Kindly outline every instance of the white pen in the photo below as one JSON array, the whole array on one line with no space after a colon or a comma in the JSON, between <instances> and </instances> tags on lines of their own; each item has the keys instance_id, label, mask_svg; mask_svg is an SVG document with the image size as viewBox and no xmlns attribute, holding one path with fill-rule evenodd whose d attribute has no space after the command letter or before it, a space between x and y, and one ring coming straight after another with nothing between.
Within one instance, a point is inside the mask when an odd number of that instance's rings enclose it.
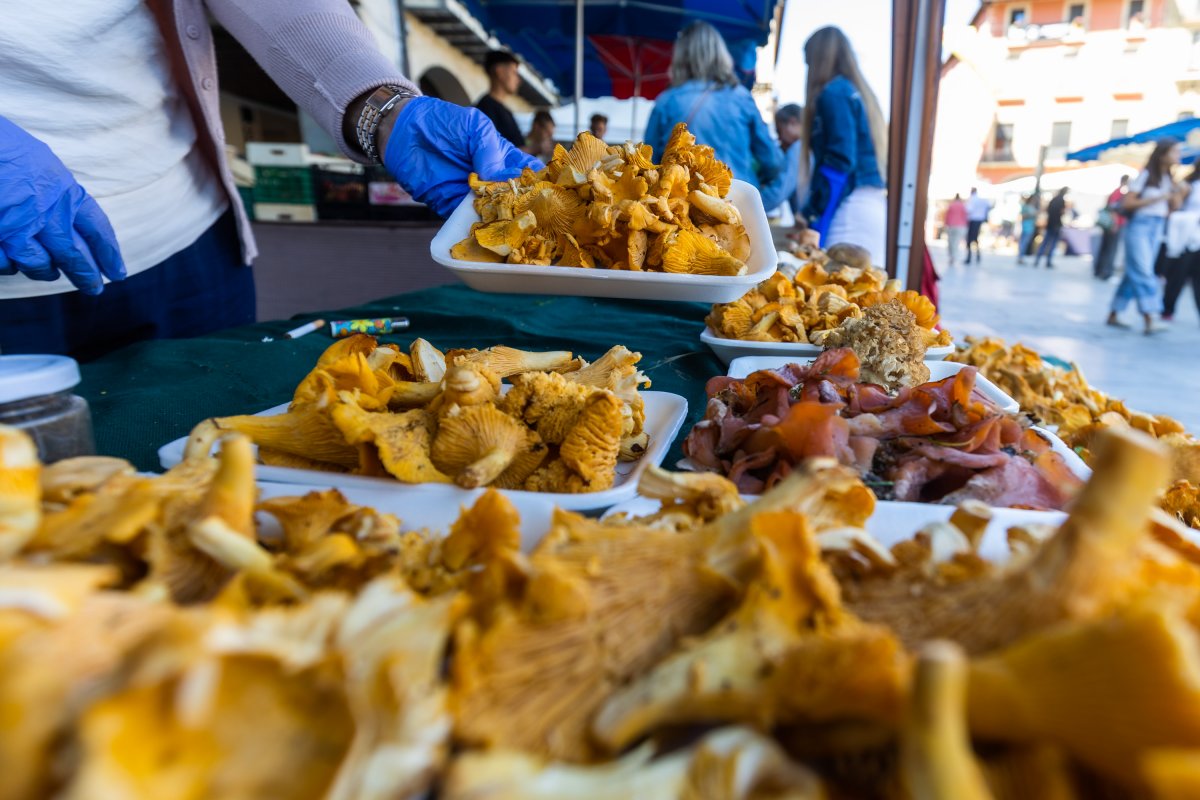
<instances>
[{"instance_id":1,"label":"white pen","mask_svg":"<svg viewBox=\"0 0 1200 800\"><path fill-rule=\"evenodd\" d=\"M283 338L288 339L295 339L315 331L324 326L326 322L322 319L317 319L296 328L284 334Z\"/></svg>"}]
</instances>

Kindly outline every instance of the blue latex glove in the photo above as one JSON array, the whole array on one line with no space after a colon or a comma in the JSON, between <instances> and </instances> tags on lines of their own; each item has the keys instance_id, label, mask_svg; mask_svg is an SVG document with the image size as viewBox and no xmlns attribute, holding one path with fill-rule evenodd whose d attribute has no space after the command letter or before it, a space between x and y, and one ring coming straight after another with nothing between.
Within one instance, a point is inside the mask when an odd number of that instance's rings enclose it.
<instances>
[{"instance_id":1,"label":"blue latex glove","mask_svg":"<svg viewBox=\"0 0 1200 800\"><path fill-rule=\"evenodd\" d=\"M0 274L12 275L20 272L34 280L52 281L64 274L83 294L98 295L103 289L102 275L114 281L124 279L126 272L114 232L105 214L46 145L6 119L0 116Z\"/></svg>"},{"instance_id":2,"label":"blue latex glove","mask_svg":"<svg viewBox=\"0 0 1200 800\"><path fill-rule=\"evenodd\" d=\"M519 175L525 166L539 171L543 166L540 161L518 150L497 133L491 121L478 109L466 108L430 97L418 97L407 102L401 110L387 143L384 158L385 165L406 191L415 199L430 206L441 216L448 216L469 192L468 177L472 171L485 180L506 180Z\"/></svg>"},{"instance_id":3,"label":"blue latex glove","mask_svg":"<svg viewBox=\"0 0 1200 800\"><path fill-rule=\"evenodd\" d=\"M837 242L828 242L824 241L835 213L842 200L849 178L848 174L826 166L819 167L819 172L825 179L829 189L827 202L819 220L814 228L821 236L821 246L826 247Z\"/></svg>"}]
</instances>

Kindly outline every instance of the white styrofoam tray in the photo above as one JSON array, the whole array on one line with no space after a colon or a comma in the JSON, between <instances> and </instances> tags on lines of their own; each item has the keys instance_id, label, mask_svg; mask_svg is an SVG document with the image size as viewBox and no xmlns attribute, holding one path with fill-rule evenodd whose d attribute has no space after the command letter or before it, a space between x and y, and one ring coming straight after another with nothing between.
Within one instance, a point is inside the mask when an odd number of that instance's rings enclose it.
<instances>
[{"instance_id":1,"label":"white styrofoam tray","mask_svg":"<svg viewBox=\"0 0 1200 800\"><path fill-rule=\"evenodd\" d=\"M742 379L754 372L766 369L777 369L793 363L804 364L810 363L816 359L812 357L803 358L771 356L738 357L730 362L727 373L731 377ZM1018 413L1020 409L1018 402L979 372L975 382L976 389L1005 412ZM954 375L967 365L944 361L927 361L926 365L930 371L930 381L937 381Z\"/></svg>"},{"instance_id":2,"label":"white styrofoam tray","mask_svg":"<svg viewBox=\"0 0 1200 800\"><path fill-rule=\"evenodd\" d=\"M699 339L711 348L720 360L727 364L740 357L770 356L813 357L820 355L826 349L821 346L808 343L764 342L737 340L718 336L711 328L706 326ZM954 343L927 348L925 361L939 361L944 359L954 351Z\"/></svg>"},{"instance_id":3,"label":"white styrofoam tray","mask_svg":"<svg viewBox=\"0 0 1200 800\"><path fill-rule=\"evenodd\" d=\"M645 428L650 438L646 452L636 462L618 462L613 488L604 491L580 494L542 493L519 490L503 490L513 500L524 497L540 498L567 510L590 511L603 509L635 495L641 474L648 466L661 464L687 416L687 401L682 397L666 392L646 391L641 393L645 404ZM302 486L362 490L370 494L370 500L364 504L377 506L387 498L398 502L424 503L424 498L451 498L451 506L469 503L473 493L455 486L436 484L405 484L392 479L258 464L256 471L259 481ZM187 437L181 437L161 447L158 452L161 465L168 469L182 461ZM281 414L287 410L287 403L258 413L262 416Z\"/></svg>"},{"instance_id":4,"label":"white styrofoam tray","mask_svg":"<svg viewBox=\"0 0 1200 800\"><path fill-rule=\"evenodd\" d=\"M404 531L425 531L434 536L446 536L463 508L470 507L486 489L463 490L446 484L423 485L421 493L388 492L356 487L333 487L331 480L322 485L299 485L259 481L260 500L303 495L321 489L338 488L349 502L398 516ZM528 553L549 531L556 502L547 496L526 492L505 493L520 515L521 549ZM260 528L269 532L277 527L269 514L261 511L259 519Z\"/></svg>"},{"instance_id":5,"label":"white styrofoam tray","mask_svg":"<svg viewBox=\"0 0 1200 800\"><path fill-rule=\"evenodd\" d=\"M447 220L431 242L430 251L434 260L450 269L471 288L484 292L536 294L722 303L736 300L776 270L778 256L758 189L740 180L733 180L727 198L740 212L751 244L746 273L740 276L712 276L593 268L486 263L465 261L450 257L451 248L469 235L471 226L480 219L473 206L475 194L469 194Z\"/></svg>"},{"instance_id":6,"label":"white styrofoam tray","mask_svg":"<svg viewBox=\"0 0 1200 800\"><path fill-rule=\"evenodd\" d=\"M899 542L910 538L923 527L933 522L948 521L955 510L954 506L923 503L878 501L873 514L866 523L866 530L888 549ZM990 561L1004 562L1010 554L1005 533L1011 527L1038 524L1058 526L1067 518L1066 511L1039 511L1005 508L992 508L993 517L985 531L979 547L979 554ZM605 517L624 512L632 516L643 516L657 512L661 506L658 501L639 496L612 507L605 513ZM753 502L757 497L746 496L746 500Z\"/></svg>"}]
</instances>

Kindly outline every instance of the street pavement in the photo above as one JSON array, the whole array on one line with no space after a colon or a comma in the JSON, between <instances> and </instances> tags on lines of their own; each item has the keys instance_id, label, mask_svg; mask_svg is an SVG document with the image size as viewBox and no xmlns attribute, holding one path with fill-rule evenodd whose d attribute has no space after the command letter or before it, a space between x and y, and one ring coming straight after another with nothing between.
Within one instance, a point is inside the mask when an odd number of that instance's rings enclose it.
<instances>
[{"instance_id":1,"label":"street pavement","mask_svg":"<svg viewBox=\"0 0 1200 800\"><path fill-rule=\"evenodd\" d=\"M1124 331L1103 324L1120 276L1103 283L1093 278L1091 257L1056 257L1054 270L1016 265L1014 253L985 253L981 264L949 266L945 244L941 240L930 247L941 281L939 285L942 322L960 340L968 336L998 336L1010 342L1021 342L1035 350L1077 364L1092 385L1142 411L1167 414L1180 420L1192 432L1200 433L1200 374L1196 357L1200 350L1200 318L1188 286L1179 302L1174 323L1161 323L1165 330L1153 336L1144 336L1140 316L1132 306L1123 316L1132 327Z\"/></svg>"}]
</instances>

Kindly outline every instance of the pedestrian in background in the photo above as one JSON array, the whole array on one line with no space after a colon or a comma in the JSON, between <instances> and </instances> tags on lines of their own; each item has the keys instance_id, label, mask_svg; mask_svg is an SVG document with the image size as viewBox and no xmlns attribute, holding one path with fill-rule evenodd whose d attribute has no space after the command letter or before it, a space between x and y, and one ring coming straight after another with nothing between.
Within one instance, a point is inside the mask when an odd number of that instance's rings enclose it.
<instances>
[{"instance_id":1,"label":"pedestrian in background","mask_svg":"<svg viewBox=\"0 0 1200 800\"><path fill-rule=\"evenodd\" d=\"M556 124L550 113L545 110L538 110L535 115L523 151L547 163L553 156Z\"/></svg>"},{"instance_id":2,"label":"pedestrian in background","mask_svg":"<svg viewBox=\"0 0 1200 800\"><path fill-rule=\"evenodd\" d=\"M979 240L980 233L983 225L986 222L991 209L991 204L980 196L976 188L972 187L966 203L966 208L968 221L967 234L967 255L965 263L970 265L973 245L976 263L980 263L981 258Z\"/></svg>"},{"instance_id":3,"label":"pedestrian in background","mask_svg":"<svg viewBox=\"0 0 1200 800\"><path fill-rule=\"evenodd\" d=\"M1099 251L1094 261L1094 277L1100 280L1107 280L1113 275L1116 256L1120 243L1125 219L1121 212L1121 204L1129 183L1129 175L1122 175L1119 185L1107 198L1105 207L1098 214L1097 223L1101 230L1101 241Z\"/></svg>"},{"instance_id":4,"label":"pedestrian in background","mask_svg":"<svg viewBox=\"0 0 1200 800\"><path fill-rule=\"evenodd\" d=\"M606 139L608 120L607 116L599 113L591 115L589 129L591 134L602 141Z\"/></svg>"},{"instance_id":5,"label":"pedestrian in background","mask_svg":"<svg viewBox=\"0 0 1200 800\"><path fill-rule=\"evenodd\" d=\"M786 203L793 215L799 215L807 191L808 171L801 163L803 149L801 143L803 129L802 108L796 104L787 104L777 109L775 116L776 135L783 154L783 167L775 179L762 187L761 192L765 208L770 212Z\"/></svg>"},{"instance_id":6,"label":"pedestrian in background","mask_svg":"<svg viewBox=\"0 0 1200 800\"><path fill-rule=\"evenodd\" d=\"M1025 265L1025 256L1029 254L1033 240L1037 231L1037 222L1040 211L1040 203L1036 193L1032 193L1025 198L1020 210L1020 236L1018 244L1017 265Z\"/></svg>"},{"instance_id":7,"label":"pedestrian in background","mask_svg":"<svg viewBox=\"0 0 1200 800\"><path fill-rule=\"evenodd\" d=\"M489 91L476 102L475 107L491 120L499 134L517 148L522 148L526 145L525 139L515 118L505 101L515 95L520 86L519 61L512 53L501 50L492 50L485 57L485 70L489 80Z\"/></svg>"},{"instance_id":8,"label":"pedestrian in background","mask_svg":"<svg viewBox=\"0 0 1200 800\"><path fill-rule=\"evenodd\" d=\"M1179 208L1169 215L1167 223L1165 247L1167 259L1166 282L1163 300L1162 320L1169 322L1173 320L1178 300L1186 284L1191 283L1193 295L1198 310L1200 310L1200 162L1194 167L1183 183Z\"/></svg>"},{"instance_id":9,"label":"pedestrian in background","mask_svg":"<svg viewBox=\"0 0 1200 800\"><path fill-rule=\"evenodd\" d=\"M1041 259L1045 256L1047 269L1053 269L1053 255L1060 240L1064 217L1066 210L1066 196L1068 192L1068 187L1061 187L1048 204L1046 212L1047 217L1045 230L1042 241L1035 256L1033 267L1037 267Z\"/></svg>"},{"instance_id":10,"label":"pedestrian in background","mask_svg":"<svg viewBox=\"0 0 1200 800\"><path fill-rule=\"evenodd\" d=\"M959 252L962 248L968 231L968 218L966 206L960 195L956 193L953 199L947 207L945 214L945 223L947 235L949 258L949 264L952 266L956 265Z\"/></svg>"},{"instance_id":11,"label":"pedestrian in background","mask_svg":"<svg viewBox=\"0 0 1200 800\"><path fill-rule=\"evenodd\" d=\"M1144 334L1154 334L1153 315L1160 311L1159 285L1154 273L1154 263L1164 231L1166 219L1172 208L1178 206L1181 196L1171 178L1171 170L1180 160L1180 143L1173 138L1164 138L1157 143L1145 168L1130 185L1122 203L1122 211L1130 218L1124 229L1125 254L1125 273L1114 295L1106 325L1123 328L1130 327L1119 319L1119 314L1134 300L1144 319Z\"/></svg>"},{"instance_id":12,"label":"pedestrian in background","mask_svg":"<svg viewBox=\"0 0 1200 800\"><path fill-rule=\"evenodd\" d=\"M674 47L670 68L671 86L659 95L647 124L644 141L652 146L655 159L660 159L676 123L685 122L698 143L713 147L716 157L727 164L735 177L758 188L774 180L783 167L783 153L772 138L750 92L737 81L732 58L719 32L707 22L697 21L685 27L679 34Z\"/></svg>"},{"instance_id":13,"label":"pedestrian in background","mask_svg":"<svg viewBox=\"0 0 1200 800\"><path fill-rule=\"evenodd\" d=\"M809 227L818 231L821 247L844 242L862 246L870 253L872 263L881 266L885 264L886 214L886 193L882 172L886 170L887 133L878 101L863 77L850 42L840 29L832 26L819 29L805 43L805 59L808 68L801 166L811 161L813 169L803 216Z\"/></svg>"}]
</instances>

